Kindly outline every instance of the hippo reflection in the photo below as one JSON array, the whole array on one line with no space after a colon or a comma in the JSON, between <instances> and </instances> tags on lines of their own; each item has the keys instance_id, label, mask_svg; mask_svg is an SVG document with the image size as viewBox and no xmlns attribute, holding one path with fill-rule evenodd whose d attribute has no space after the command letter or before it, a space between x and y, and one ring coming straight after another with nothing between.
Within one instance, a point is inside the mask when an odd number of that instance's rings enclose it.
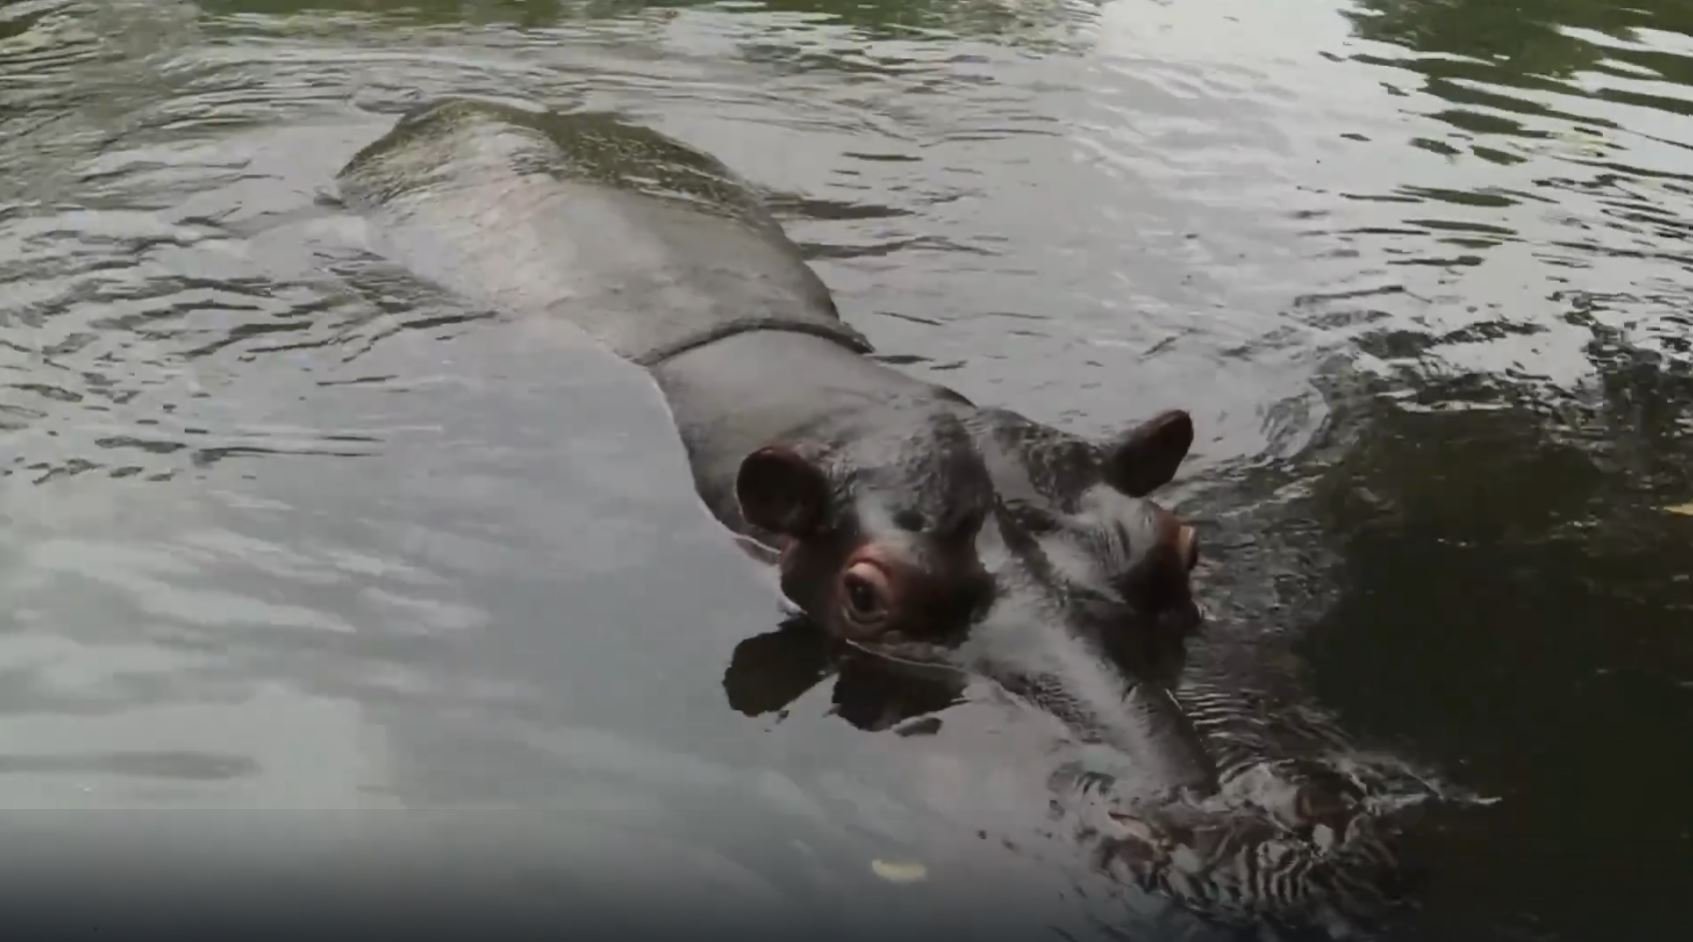
<instances>
[{"instance_id":1,"label":"hippo reflection","mask_svg":"<svg viewBox=\"0 0 1693 942\"><path fill-rule=\"evenodd\" d=\"M1172 693L1186 639L1200 621L1188 578L1200 554L1195 529L1147 496L1172 479L1194 440L1192 422L1183 411L1158 412L1107 442L1090 441L916 379L874 361L864 338L841 321L827 290L750 192L716 161L654 132L603 114L558 114L450 100L412 113L351 160L340 176L344 198L372 221L385 253L441 285L491 307L569 329L646 369L664 392L686 450L697 491L716 518L779 568L783 593L828 637L883 664L914 665L991 682L1060 719L1079 741L1119 753L1134 783L1112 785L1137 810L1150 798L1194 809L1220 790L1217 766ZM1170 835L1212 833L1175 812L1121 814L1117 808L1090 830L1108 835L1112 861L1151 862L1139 872L1164 874ZM795 691L766 695L742 673L743 698L782 701ZM917 712L945 705L945 692L920 701ZM744 646L750 664L764 649ZM1334 801L1314 803L1331 818Z\"/></svg>"}]
</instances>

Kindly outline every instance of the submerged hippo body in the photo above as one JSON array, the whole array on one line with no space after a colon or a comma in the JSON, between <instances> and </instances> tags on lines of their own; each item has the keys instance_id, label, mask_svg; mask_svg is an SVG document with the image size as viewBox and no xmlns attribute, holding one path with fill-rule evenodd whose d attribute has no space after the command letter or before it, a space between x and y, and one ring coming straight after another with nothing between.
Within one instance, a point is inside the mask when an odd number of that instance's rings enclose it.
<instances>
[{"instance_id":1,"label":"submerged hippo body","mask_svg":"<svg viewBox=\"0 0 1693 942\"><path fill-rule=\"evenodd\" d=\"M1201 802L1218 791L1217 768L1172 694L1184 638L1199 621L1188 580L1198 552L1193 530L1145 496L1172 477L1193 441L1185 413L1161 412L1109 442L1092 442L906 375L868 358L869 344L839 318L828 291L772 219L721 164L665 137L604 114L543 113L451 100L414 112L351 160L340 176L343 198L370 221L382 252L440 285L507 314L554 318L649 371L670 404L702 500L728 529L772 551L786 596L833 637L897 662L937 665L994 682L1062 720L1081 741L1110 747L1126 757L1140 793ZM1114 816L1136 842L1149 825ZM1161 881L1192 889L1193 876Z\"/></svg>"}]
</instances>

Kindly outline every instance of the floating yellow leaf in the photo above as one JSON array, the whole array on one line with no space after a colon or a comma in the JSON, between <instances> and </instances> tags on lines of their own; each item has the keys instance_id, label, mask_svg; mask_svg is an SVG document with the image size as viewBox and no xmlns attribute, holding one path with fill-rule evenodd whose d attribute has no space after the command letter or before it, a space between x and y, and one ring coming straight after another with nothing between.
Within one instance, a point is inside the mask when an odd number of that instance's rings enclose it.
<instances>
[{"instance_id":1,"label":"floating yellow leaf","mask_svg":"<svg viewBox=\"0 0 1693 942\"><path fill-rule=\"evenodd\" d=\"M1693 516L1693 502L1685 503L1661 508L1664 512L1685 516Z\"/></svg>"},{"instance_id":2,"label":"floating yellow leaf","mask_svg":"<svg viewBox=\"0 0 1693 942\"><path fill-rule=\"evenodd\" d=\"M870 865L872 870L878 877L893 883L911 883L923 881L927 878L927 867L919 861L885 861L875 858Z\"/></svg>"}]
</instances>

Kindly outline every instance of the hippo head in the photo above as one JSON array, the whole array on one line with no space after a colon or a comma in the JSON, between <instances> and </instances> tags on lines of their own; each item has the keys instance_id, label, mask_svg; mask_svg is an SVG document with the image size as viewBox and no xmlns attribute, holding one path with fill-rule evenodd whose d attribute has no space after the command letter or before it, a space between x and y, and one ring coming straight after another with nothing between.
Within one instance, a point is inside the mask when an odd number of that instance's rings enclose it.
<instances>
[{"instance_id":1,"label":"hippo head","mask_svg":"<svg viewBox=\"0 0 1693 942\"><path fill-rule=\"evenodd\" d=\"M1117 744L1164 768L1181 785L1204 786L1213 774L1169 692L1185 638L1200 622L1188 581L1199 552L1195 530L1146 496L1171 479L1194 439L1191 418L1182 411L1163 412L1108 443L1091 442L1001 410L939 409L882 414L805 440L771 443L743 459L735 488L743 519L776 539L784 593L814 621L853 646L899 660L954 667L989 678L1064 718L1086 738Z\"/></svg>"}]
</instances>

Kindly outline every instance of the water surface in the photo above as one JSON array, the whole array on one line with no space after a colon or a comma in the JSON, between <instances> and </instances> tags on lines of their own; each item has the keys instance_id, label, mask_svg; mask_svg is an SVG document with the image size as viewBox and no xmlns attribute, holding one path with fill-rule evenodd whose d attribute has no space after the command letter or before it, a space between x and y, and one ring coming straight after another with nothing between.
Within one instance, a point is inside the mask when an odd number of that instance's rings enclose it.
<instances>
[{"instance_id":1,"label":"water surface","mask_svg":"<svg viewBox=\"0 0 1693 942\"><path fill-rule=\"evenodd\" d=\"M407 108L445 94L621 112L712 153L757 186L858 326L890 361L977 398L1095 434L1173 405L1193 412L1201 437L1171 501L1208 530L1203 582L1214 625L1195 653L1194 690L1228 689L1259 710L1272 745L1309 719L1498 802L1430 825L1416 841L1431 882L1407 939L1674 937L1693 870L1693 439L1688 236L1693 210L1693 10L1670 0L1625 7L1576 0L1302 3L1003 0L749 3L22 0L0 9L0 709L0 803L17 808L544 808L557 813L553 859L578 887L595 873L731 895L748 911L850 929L954 921L1094 938L1157 908L1113 891L1043 822L1039 779L993 757L1048 732L997 711L958 707L929 738L863 731L854 696L770 639L781 619L768 578L736 553L695 502L662 406L640 376L538 328L519 330L369 257L361 224L334 205L332 174ZM875 877L870 860L923 860L930 879L905 887Z\"/></svg>"}]
</instances>

